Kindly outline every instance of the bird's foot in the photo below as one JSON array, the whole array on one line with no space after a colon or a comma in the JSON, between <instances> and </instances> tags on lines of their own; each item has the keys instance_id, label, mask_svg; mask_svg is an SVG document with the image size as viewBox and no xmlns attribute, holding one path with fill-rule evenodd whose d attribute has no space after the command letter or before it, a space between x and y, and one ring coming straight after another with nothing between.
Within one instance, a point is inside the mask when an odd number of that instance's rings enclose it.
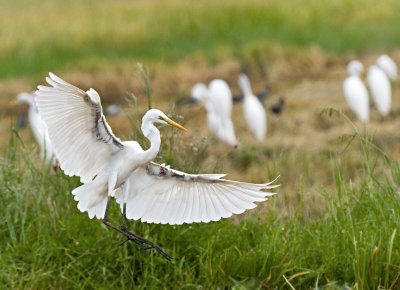
<instances>
[{"instance_id":1,"label":"bird's foot","mask_svg":"<svg viewBox=\"0 0 400 290\"><path fill-rule=\"evenodd\" d=\"M132 241L139 245L144 250L154 249L155 250L161 255L169 261L173 259L170 255L165 252L160 246L150 241L139 236L134 234L125 228L121 228L122 233L126 236L127 239L120 244L122 244L126 243L128 241Z\"/></svg>"}]
</instances>

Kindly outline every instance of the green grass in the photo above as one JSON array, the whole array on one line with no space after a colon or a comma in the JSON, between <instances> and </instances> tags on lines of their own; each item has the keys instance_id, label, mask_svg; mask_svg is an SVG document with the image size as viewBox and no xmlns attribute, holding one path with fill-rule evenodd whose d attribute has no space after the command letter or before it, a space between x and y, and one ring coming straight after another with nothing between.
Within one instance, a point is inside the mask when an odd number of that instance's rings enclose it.
<instances>
[{"instance_id":1,"label":"green grass","mask_svg":"<svg viewBox=\"0 0 400 290\"><path fill-rule=\"evenodd\" d=\"M99 220L91 220L77 209L70 191L80 183L77 179L64 176L61 172L48 175L48 169L37 160L33 147L23 146L15 133L2 159L0 181L2 191L0 197L0 283L4 288L19 289L71 289L90 288L99 289L122 288L205 289L233 287L240 289L275 288L288 289L290 284L297 289L306 289L323 286L334 289L347 285L355 289L396 289L400 284L400 197L399 192L400 166L375 147L369 138L357 135L358 149L363 157L363 166L359 169L358 176L351 182L345 174L346 156L332 154L329 159L331 175L336 186L321 188L319 194L327 205L324 214L304 217L302 203L295 204L296 210L292 217L279 218L282 209L278 200L288 199L285 185L290 179L283 173L279 181L282 185L281 193L275 196L265 205L264 210L254 210L242 217L205 224L174 226L151 225L133 221L128 225L132 230L160 244L174 259L171 263L151 252L145 251L130 243L118 245L124 239L116 233L104 227ZM182 167L190 153L180 154L165 145L161 157L166 156ZM300 200L308 194L306 186L313 182L313 175L304 175L305 179L297 187ZM117 224L121 219L115 204L111 209L111 220ZM283 154L274 158L278 168L289 162ZM310 162L311 158L298 155L291 165ZM200 160L210 150L206 148L191 158ZM166 144L173 142L174 136L167 136ZM302 168L298 168L297 176L301 175ZM248 162L245 157L244 169Z\"/></svg>"},{"instance_id":2,"label":"green grass","mask_svg":"<svg viewBox=\"0 0 400 290\"><path fill-rule=\"evenodd\" d=\"M263 49L274 44L284 47L308 47L315 44L326 51L338 54L386 51L397 47L400 40L398 12L400 8L399 2L395 0L383 1L378 8L375 1L348 0L334 1L300 1L296 0L284 1L273 0L267 1L248 1L241 3L234 1L204 1L197 3L176 0L172 1L133 2L119 1L42 1L40 6L32 1L2 1L2 8L0 14L3 24L0 30L1 39L0 48L0 78L41 75L48 71L80 66L101 61L113 62L118 60L163 61L170 63L176 62L188 55L198 53L205 55L209 61L215 61L227 54L242 58L242 53L248 46Z\"/></svg>"}]
</instances>

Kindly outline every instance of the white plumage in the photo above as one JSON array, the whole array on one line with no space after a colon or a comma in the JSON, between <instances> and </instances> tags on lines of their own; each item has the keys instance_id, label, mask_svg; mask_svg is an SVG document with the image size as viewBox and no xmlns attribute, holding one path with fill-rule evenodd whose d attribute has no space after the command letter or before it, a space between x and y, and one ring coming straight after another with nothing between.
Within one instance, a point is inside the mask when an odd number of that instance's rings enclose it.
<instances>
[{"instance_id":1,"label":"white plumage","mask_svg":"<svg viewBox=\"0 0 400 290\"><path fill-rule=\"evenodd\" d=\"M359 76L363 68L362 62L356 61L351 61L347 66L349 77L344 80L343 86L343 90L345 98L351 110L356 114L358 118L361 122L366 123L369 121L369 101L368 92L363 82Z\"/></svg>"},{"instance_id":2,"label":"white plumage","mask_svg":"<svg viewBox=\"0 0 400 290\"><path fill-rule=\"evenodd\" d=\"M145 137L150 140L151 147L144 151L136 141L122 141L115 136L107 123L103 114L99 95L93 88L85 92L50 73L50 78L45 78L51 87L39 86L36 99L39 110L49 129L49 135L62 168L66 174L79 176L84 184L72 190L81 212L88 212L90 218L105 218L109 196L115 196L127 218L153 223L174 224L215 221L239 213L256 206L255 202L263 201L273 194L267 191L275 187L272 183L256 184L221 179L225 175L207 174L188 174L151 162L156 156L161 145L160 133L153 123L169 124L183 130L187 130L171 120L161 111L154 109L149 110L142 119L142 131ZM131 239L137 239L135 235L123 229L116 229ZM140 242L147 241L141 238Z\"/></svg>"},{"instance_id":3,"label":"white plumage","mask_svg":"<svg viewBox=\"0 0 400 290\"><path fill-rule=\"evenodd\" d=\"M250 82L248 78L245 74L240 74L238 82L240 87L243 92L244 96L244 105L243 103L244 116L250 130L259 141L262 141L265 137L267 129L267 117L266 112L263 106L256 96L252 92Z\"/></svg>"},{"instance_id":4,"label":"white plumage","mask_svg":"<svg viewBox=\"0 0 400 290\"><path fill-rule=\"evenodd\" d=\"M167 166L149 162L147 165L139 168L131 174L129 178L130 190L126 200L127 206L126 216L130 219L140 220L150 223L176 224L217 221L223 218L242 213L247 209L256 207L255 202L267 201L266 197L274 194L260 191L274 187L269 184L254 184L220 179L225 175L221 174L189 174L172 169ZM123 197L117 193L117 201L122 204Z\"/></svg>"},{"instance_id":5,"label":"white plumage","mask_svg":"<svg viewBox=\"0 0 400 290\"><path fill-rule=\"evenodd\" d=\"M237 146L237 141L231 116L232 110L232 95L229 86L225 81L218 79L211 81L208 87L203 84L197 84L192 88L191 93L192 97L203 102L207 112L207 123L209 128L216 138L232 146Z\"/></svg>"},{"instance_id":6,"label":"white plumage","mask_svg":"<svg viewBox=\"0 0 400 290\"><path fill-rule=\"evenodd\" d=\"M368 70L367 79L368 85L371 91L372 96L377 109L382 116L386 116L389 114L391 107L391 87L390 82L388 78L381 68L373 64Z\"/></svg>"},{"instance_id":7,"label":"white plumage","mask_svg":"<svg viewBox=\"0 0 400 290\"><path fill-rule=\"evenodd\" d=\"M48 130L46 125L40 116L34 98L34 94L23 92L25 93L20 93L17 97L17 103L25 103L29 105L28 114L29 123L32 131L33 135L40 147L40 153L41 159L47 162L52 162L54 166L57 162L54 156L53 148L50 141L48 134Z\"/></svg>"},{"instance_id":8,"label":"white plumage","mask_svg":"<svg viewBox=\"0 0 400 290\"><path fill-rule=\"evenodd\" d=\"M73 175L80 176L81 182L85 183L91 181L105 166L110 159L112 155L122 148L122 144L120 140L113 135L111 129L106 122L103 114L99 96L95 90L91 89L86 92L66 82L51 73L50 78L46 78L47 82L54 87L39 86L38 88L36 100L40 113L48 128L49 135L62 170L68 175Z\"/></svg>"},{"instance_id":9,"label":"white plumage","mask_svg":"<svg viewBox=\"0 0 400 290\"><path fill-rule=\"evenodd\" d=\"M377 64L387 75L391 80L396 80L398 75L398 69L396 64L393 60L392 58L385 54L382 55L377 58Z\"/></svg>"}]
</instances>

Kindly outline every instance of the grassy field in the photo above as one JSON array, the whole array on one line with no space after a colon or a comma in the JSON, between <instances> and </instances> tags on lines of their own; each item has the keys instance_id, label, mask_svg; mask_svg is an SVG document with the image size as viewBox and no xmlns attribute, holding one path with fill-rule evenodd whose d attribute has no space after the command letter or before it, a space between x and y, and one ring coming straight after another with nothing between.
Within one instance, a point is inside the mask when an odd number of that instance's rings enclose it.
<instances>
[{"instance_id":1,"label":"grassy field","mask_svg":"<svg viewBox=\"0 0 400 290\"><path fill-rule=\"evenodd\" d=\"M286 47L307 47L311 45L317 45L325 51L343 54L351 52L362 53L385 49L394 49L400 41L400 34L397 28L400 24L398 13L400 6L397 0L385 0L377 6L374 0L336 1L308 1L306 5L300 0L283 1L273 0L266 1L258 0L237 2L228 0L218 1L203 1L194 4L187 1L135 1L135 4L125 1L102 1L96 4L92 1L42 1L40 7L29 1L3 1L0 16L2 20L0 51L0 78L20 76L35 76L56 68L80 67L87 70L95 68L99 63L131 60L176 62L189 55L199 53L206 56L208 60L216 62L227 55L243 56L244 51L276 44Z\"/></svg>"},{"instance_id":2,"label":"grassy field","mask_svg":"<svg viewBox=\"0 0 400 290\"><path fill-rule=\"evenodd\" d=\"M125 288L230 288L246 289L279 287L303 289L323 286L329 289L339 289L346 285L356 289L397 289L400 282L400 242L398 230L400 225L400 198L399 194L400 170L398 164L379 150L368 136L357 135L351 146L351 157L360 152L363 165L358 168L354 179L349 179L346 166L349 155L332 155L326 158L330 168L325 174L331 174L333 187L322 187L310 206L307 186L313 183L315 174L301 174L297 167L297 192L287 192L287 185L291 176L282 168L304 163L311 167L312 154L298 154L294 160L289 160L284 152L275 152L270 157L275 167L270 174L281 172L282 190L266 204L247 214L217 223L176 226L164 226L130 223L131 229L161 244L175 259L170 263L159 256L142 250L132 244L117 245L123 238L104 227L100 221L92 221L78 211L70 191L79 184L78 180L64 176L61 172L49 174L49 169L37 162L37 157L30 147L23 147L15 134L5 153L1 173L2 194L0 198L2 206L0 247L0 281L5 288L19 289L68 288L89 288L100 289L112 287ZM201 156L210 154L207 148L197 156L184 156L166 145L159 159L169 159L182 169L191 170L191 161L202 160ZM115 205L112 209L112 219L116 223L121 219ZM170 144L176 136L167 133L166 144ZM266 162L265 167L272 166Z\"/></svg>"},{"instance_id":3,"label":"grassy field","mask_svg":"<svg viewBox=\"0 0 400 290\"><path fill-rule=\"evenodd\" d=\"M373 0L335 1L262 1L203 1L198 3L183 1L41 1L40 5L22 0L0 1L0 96L0 275L0 289L317 289L400 289L400 167L398 162L400 155L400 91L397 82L393 88L393 109L389 117L382 120L373 108L368 127L362 127L347 108L341 90L345 62L355 56L368 65L374 62L378 53L390 51L395 60L400 61L399 1L389 0L377 4ZM148 66L153 106L163 109L190 130L184 136L168 128L162 128L163 144L157 162L166 162L180 170L191 172L229 173L228 178L253 182L271 180L280 174L278 194L248 213L218 222L178 226L164 226L130 222L129 227L135 232L159 244L174 257L172 263L131 243L120 244L122 237L108 229L99 220L91 220L77 209L71 190L79 185L79 180L51 170L39 160L37 147L28 128L20 129L14 125L18 114L26 112L7 103L19 92L32 90L50 70L82 88L92 87L100 92L105 104L118 103L124 105L124 115L107 118L115 133L123 139L134 138L144 146L148 144L139 131L140 118L147 106L145 87L135 65L139 60ZM186 95L194 83L218 77L228 80L234 92L238 93L237 76L242 71L248 72L256 92L267 83L273 90L265 105L267 109L281 95L286 96L287 106L281 116L268 115L268 139L258 144L247 131L239 104L234 106L233 117L239 140L239 149L232 149L211 139L204 125L205 111L199 106L175 106L175 100ZM117 224L121 220L118 208L114 203L111 209L111 220ZM124 99L133 92L137 98L134 105Z\"/></svg>"}]
</instances>

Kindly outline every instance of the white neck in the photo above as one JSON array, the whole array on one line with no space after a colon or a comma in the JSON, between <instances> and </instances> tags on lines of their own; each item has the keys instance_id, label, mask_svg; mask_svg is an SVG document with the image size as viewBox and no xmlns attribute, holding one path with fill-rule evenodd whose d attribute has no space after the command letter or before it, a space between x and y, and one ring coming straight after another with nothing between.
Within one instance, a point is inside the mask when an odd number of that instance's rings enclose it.
<instances>
[{"instance_id":1,"label":"white neck","mask_svg":"<svg viewBox=\"0 0 400 290\"><path fill-rule=\"evenodd\" d=\"M243 92L245 97L248 96L253 95L249 79L248 78L246 75L241 75L239 78L239 82L238 82L240 87Z\"/></svg>"},{"instance_id":2,"label":"white neck","mask_svg":"<svg viewBox=\"0 0 400 290\"><path fill-rule=\"evenodd\" d=\"M142 124L141 129L145 137L150 141L151 145L149 149L145 150L142 154L143 154L143 158L148 162L152 161L157 155L159 151L161 143L161 139L159 130L153 125L154 124L149 122L145 122L143 123Z\"/></svg>"}]
</instances>

